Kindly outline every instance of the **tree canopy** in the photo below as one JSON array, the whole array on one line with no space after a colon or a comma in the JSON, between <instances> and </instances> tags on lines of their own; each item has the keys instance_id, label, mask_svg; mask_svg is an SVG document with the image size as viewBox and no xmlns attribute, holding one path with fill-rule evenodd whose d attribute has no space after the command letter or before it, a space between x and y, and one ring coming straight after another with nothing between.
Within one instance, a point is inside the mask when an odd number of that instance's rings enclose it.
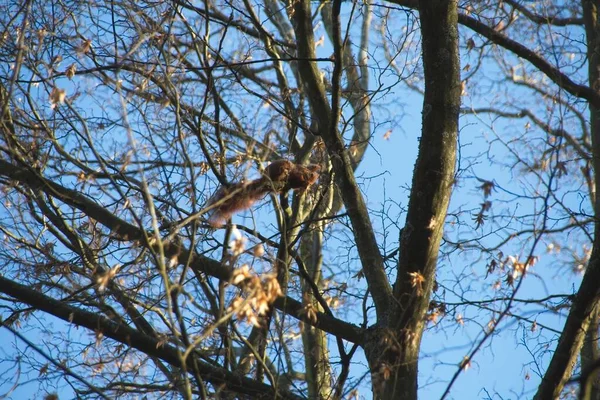
<instances>
[{"instance_id":1,"label":"tree canopy","mask_svg":"<svg viewBox=\"0 0 600 400\"><path fill-rule=\"evenodd\" d=\"M395 0L376 2L246 0L96 1L25 0L0 4L0 395L40 398L360 399L475 398L600 399L600 262L599 199L595 196L600 177L600 26L597 1L458 0Z\"/></svg>"}]
</instances>

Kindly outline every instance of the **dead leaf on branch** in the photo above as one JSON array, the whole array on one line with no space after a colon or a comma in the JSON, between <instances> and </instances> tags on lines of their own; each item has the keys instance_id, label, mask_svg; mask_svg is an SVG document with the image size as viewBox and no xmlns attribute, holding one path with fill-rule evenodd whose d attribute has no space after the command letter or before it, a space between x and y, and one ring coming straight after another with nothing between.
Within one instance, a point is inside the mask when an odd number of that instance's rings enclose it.
<instances>
[{"instance_id":1,"label":"dead leaf on branch","mask_svg":"<svg viewBox=\"0 0 600 400\"><path fill-rule=\"evenodd\" d=\"M275 273L264 274L261 279L257 274L251 272L248 265L244 265L234 271L231 282L242 289L242 294L234 299L228 309L229 312L233 312L240 319L254 326L260 326L260 317L265 316L270 309L273 302L282 295L282 292Z\"/></svg>"},{"instance_id":2,"label":"dead leaf on branch","mask_svg":"<svg viewBox=\"0 0 600 400\"><path fill-rule=\"evenodd\" d=\"M410 272L412 273L408 273L410 277L411 287L415 288L415 292L417 296L422 296L424 292L423 284L425 280L424 276L418 272Z\"/></svg>"}]
</instances>

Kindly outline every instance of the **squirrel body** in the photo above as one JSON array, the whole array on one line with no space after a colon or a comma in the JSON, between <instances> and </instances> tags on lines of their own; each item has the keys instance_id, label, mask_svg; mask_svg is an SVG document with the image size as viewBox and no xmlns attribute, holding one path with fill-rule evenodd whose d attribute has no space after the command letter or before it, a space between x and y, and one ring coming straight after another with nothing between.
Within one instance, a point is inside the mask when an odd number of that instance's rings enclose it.
<instances>
[{"instance_id":1,"label":"squirrel body","mask_svg":"<svg viewBox=\"0 0 600 400\"><path fill-rule=\"evenodd\" d=\"M289 174L287 178L286 191L290 189L295 190L303 190L307 188L313 184L318 180L320 169L319 165L310 164L306 167L299 165L292 169Z\"/></svg>"},{"instance_id":2,"label":"squirrel body","mask_svg":"<svg viewBox=\"0 0 600 400\"><path fill-rule=\"evenodd\" d=\"M320 166L312 164L307 166L296 164L288 160L277 160L269 164L265 169L261 178L246 182L237 182L228 187L220 187L209 200L207 205L212 207L211 214L208 220L211 226L216 227L222 226L236 212L250 208L256 202L269 193L285 193L291 190L297 191L305 190L317 181L319 176Z\"/></svg>"}]
</instances>

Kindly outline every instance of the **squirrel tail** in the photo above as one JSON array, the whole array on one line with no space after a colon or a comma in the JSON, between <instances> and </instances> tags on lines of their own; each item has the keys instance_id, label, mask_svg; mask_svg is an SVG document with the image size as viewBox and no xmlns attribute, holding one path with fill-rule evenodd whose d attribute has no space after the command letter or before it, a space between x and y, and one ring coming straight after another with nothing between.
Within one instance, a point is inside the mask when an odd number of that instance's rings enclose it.
<instances>
[{"instance_id":1,"label":"squirrel tail","mask_svg":"<svg viewBox=\"0 0 600 400\"><path fill-rule=\"evenodd\" d=\"M262 178L246 182L239 182L227 187L220 187L206 204L212 208L208 221L213 228L221 227L236 212L250 208L254 203L270 192L283 194L290 190L298 191L305 190L319 179L320 166L311 164L305 167L287 160L278 160L273 162L264 170Z\"/></svg>"},{"instance_id":2,"label":"squirrel tail","mask_svg":"<svg viewBox=\"0 0 600 400\"><path fill-rule=\"evenodd\" d=\"M268 186L264 184L263 178L247 182L241 182L234 184L229 187L221 187L209 200L207 206L213 206L208 219L209 224L213 227L220 227L237 212L248 209L257 201L266 195L270 190Z\"/></svg>"}]
</instances>

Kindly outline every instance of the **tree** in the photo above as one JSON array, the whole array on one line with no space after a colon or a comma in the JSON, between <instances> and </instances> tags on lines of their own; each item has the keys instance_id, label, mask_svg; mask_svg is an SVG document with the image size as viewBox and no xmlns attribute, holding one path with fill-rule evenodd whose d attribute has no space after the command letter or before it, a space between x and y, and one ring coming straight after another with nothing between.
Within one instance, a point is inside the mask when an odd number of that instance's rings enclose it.
<instances>
[{"instance_id":1,"label":"tree","mask_svg":"<svg viewBox=\"0 0 600 400\"><path fill-rule=\"evenodd\" d=\"M511 386L522 397L549 399L579 395L597 399L600 270L595 219L598 160L598 50L597 3L501 1L399 0L383 3L242 1L234 2L67 2L31 0L3 6L0 143L1 324L15 346L4 354L0 375L8 392L40 376L39 393L85 397L254 398L351 398L369 394L382 399L416 399L427 382L443 397L455 394L458 378L500 338L522 332L521 347L529 353L537 391ZM389 189L403 185L394 174L391 183L374 179L377 139L403 129L402 96L422 99L422 123L407 204L381 195L374 202L370 181ZM436 364L452 363L441 375L418 370L427 360L425 339L455 332L475 332L459 358L450 350ZM563 284L539 294L551 284L552 264L575 268ZM292 184L289 168L317 176L316 184ZM485 135L468 134L474 123ZM285 158L286 173L273 168ZM405 139L418 136L406 128Z\"/></svg>"}]
</instances>

